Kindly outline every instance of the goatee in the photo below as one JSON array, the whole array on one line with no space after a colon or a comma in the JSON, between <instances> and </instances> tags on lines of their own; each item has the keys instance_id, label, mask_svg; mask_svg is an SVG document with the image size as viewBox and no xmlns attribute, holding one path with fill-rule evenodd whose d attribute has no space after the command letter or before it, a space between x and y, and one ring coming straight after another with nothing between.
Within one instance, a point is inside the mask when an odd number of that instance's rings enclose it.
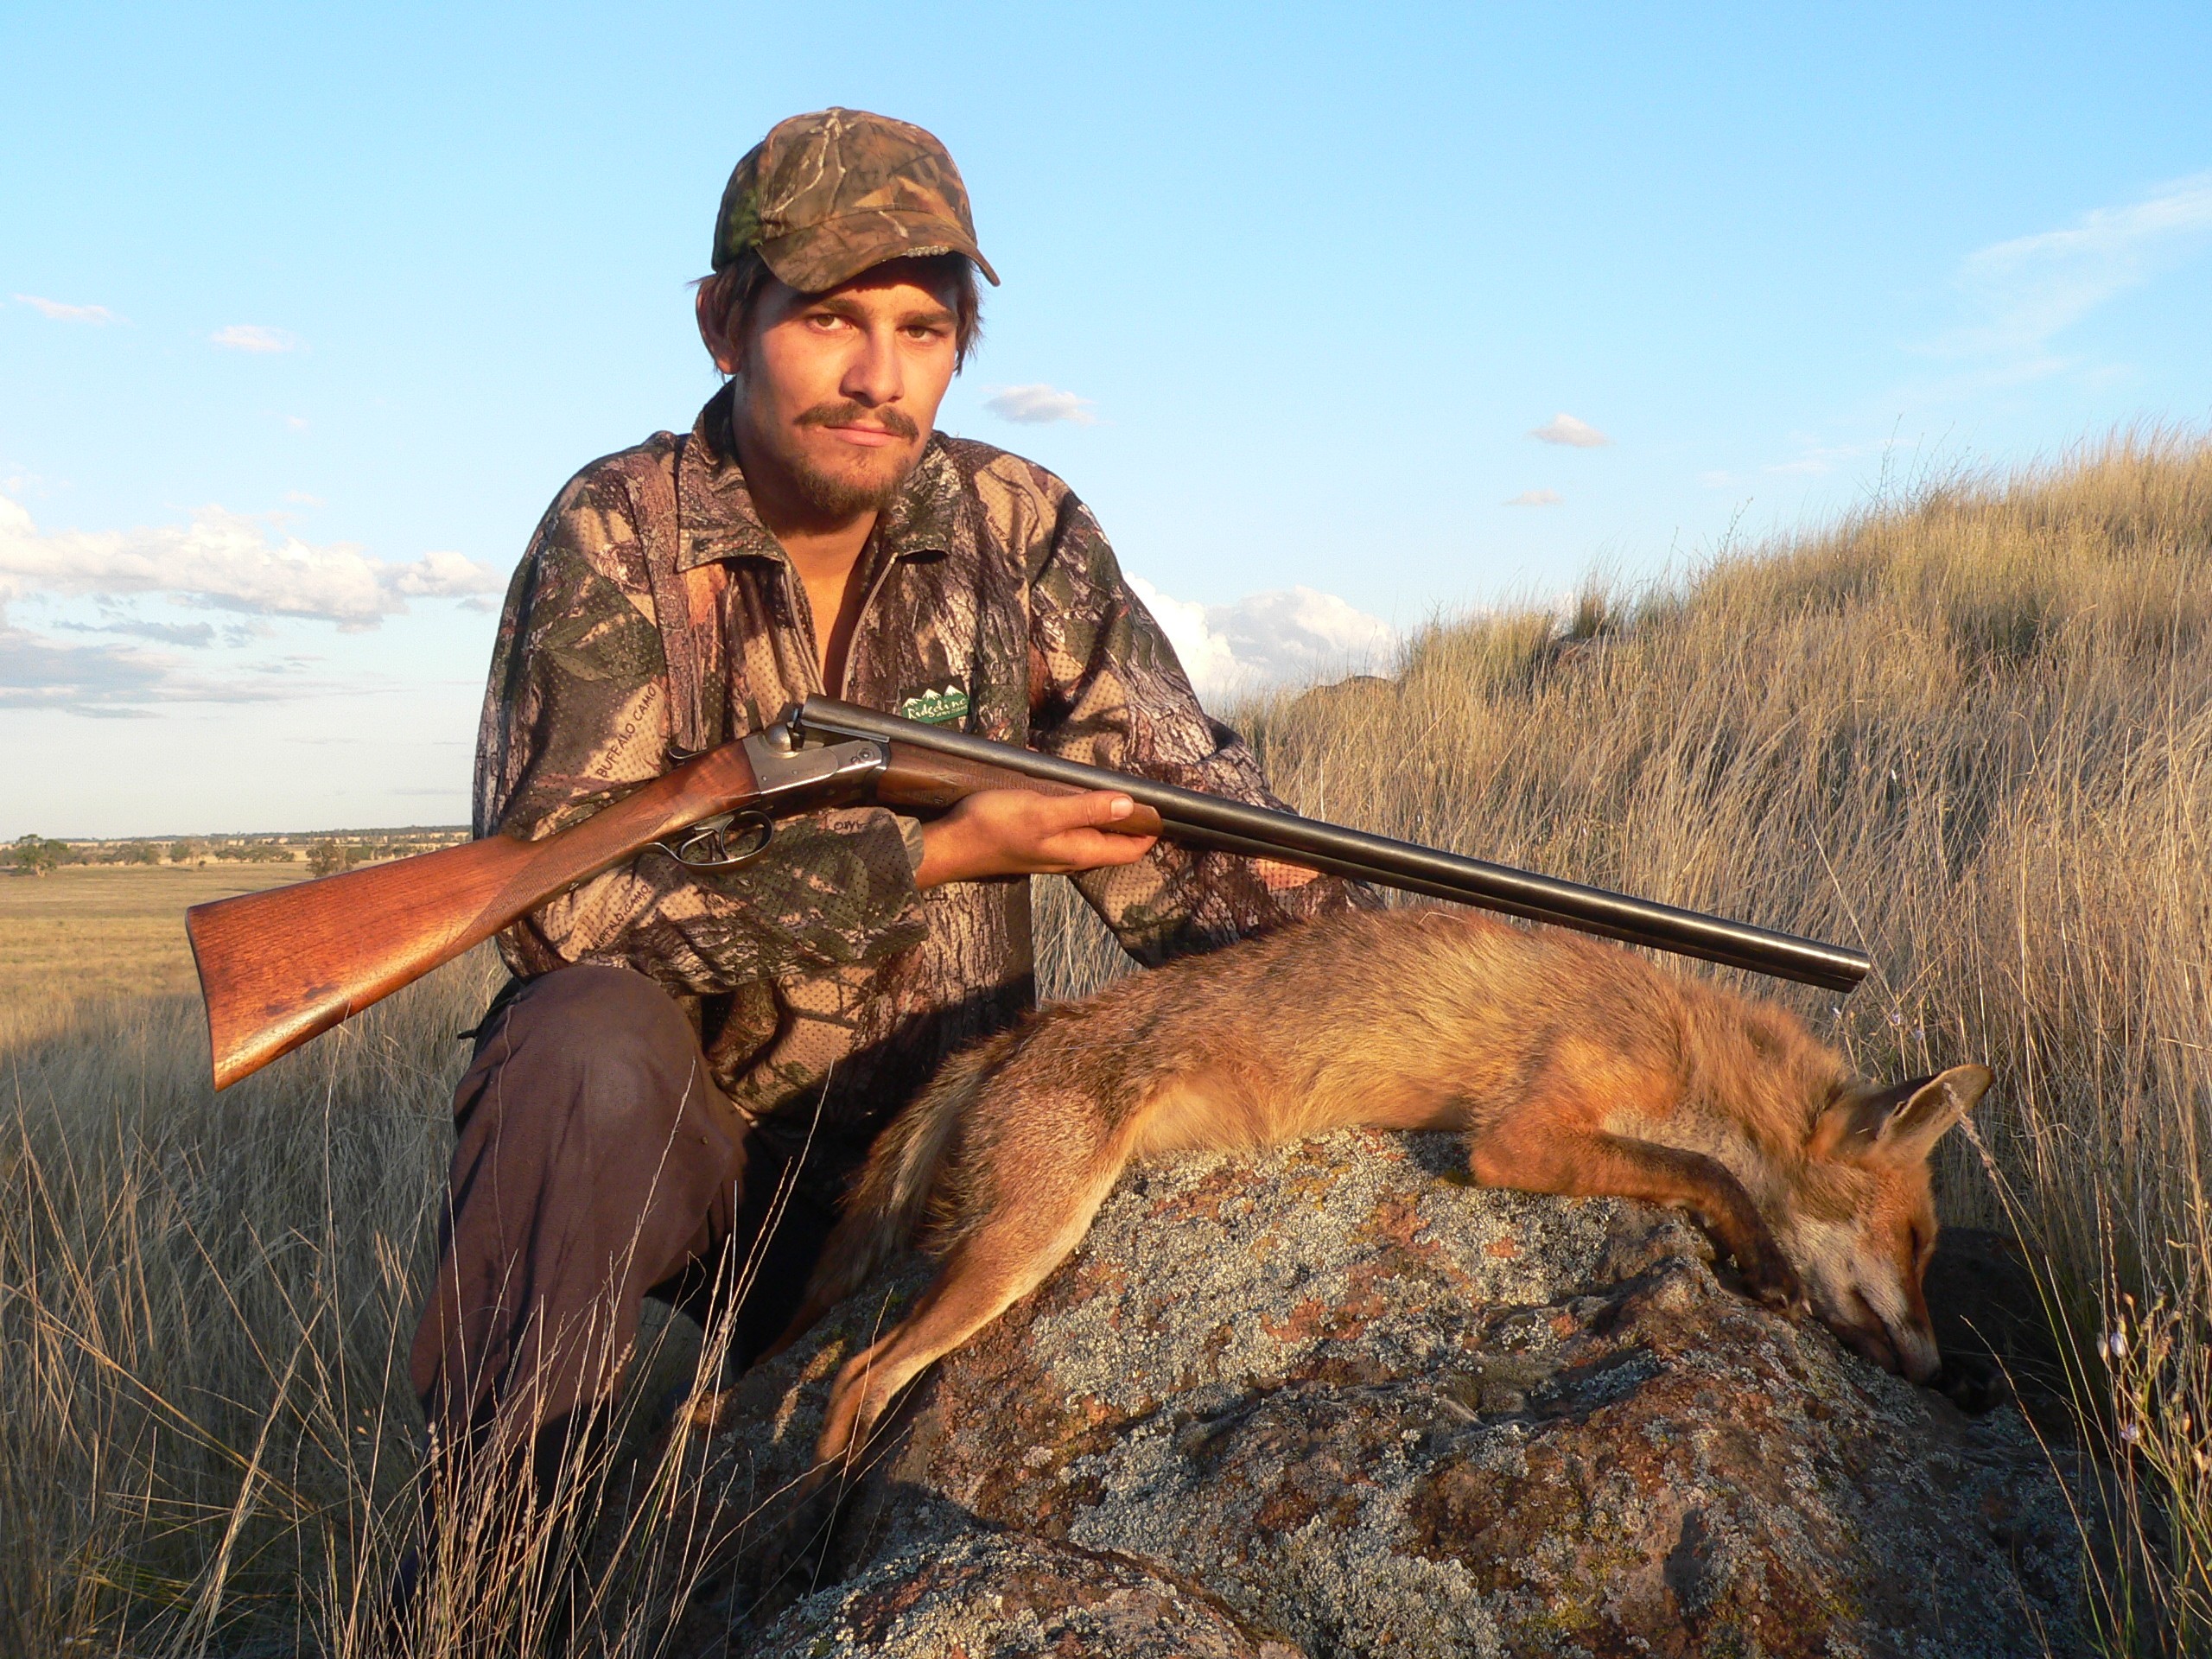
<instances>
[{"instance_id":1,"label":"goatee","mask_svg":"<svg viewBox=\"0 0 2212 1659\"><path fill-rule=\"evenodd\" d=\"M795 448L784 458L794 486L809 507L826 518L847 518L866 512L881 512L897 497L919 454L906 457L888 476L867 476L865 460L852 474L824 468ZM810 408L796 419L796 426L840 426L870 422L911 444L920 430L911 417L894 407L866 408L850 401L831 401Z\"/></svg>"},{"instance_id":2,"label":"goatee","mask_svg":"<svg viewBox=\"0 0 2212 1659\"><path fill-rule=\"evenodd\" d=\"M902 464L888 479L841 475L817 467L804 454L792 454L785 459L792 486L809 507L827 520L848 518L866 512L881 512L896 499L912 469L912 463Z\"/></svg>"}]
</instances>

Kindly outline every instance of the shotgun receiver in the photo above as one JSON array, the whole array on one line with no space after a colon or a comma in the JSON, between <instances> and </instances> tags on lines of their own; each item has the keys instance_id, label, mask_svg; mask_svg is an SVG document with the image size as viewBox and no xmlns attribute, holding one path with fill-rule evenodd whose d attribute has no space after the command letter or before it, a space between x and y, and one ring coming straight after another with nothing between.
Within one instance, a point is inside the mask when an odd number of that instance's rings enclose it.
<instances>
[{"instance_id":1,"label":"shotgun receiver","mask_svg":"<svg viewBox=\"0 0 2212 1659\"><path fill-rule=\"evenodd\" d=\"M208 1014L215 1084L224 1088L441 965L592 876L654 847L696 869L734 868L766 848L779 817L831 805L872 803L925 814L986 789L1017 787L1053 795L1114 789L1136 804L1111 830L1277 861L1847 992L1872 969L1864 953L1126 775L814 696L767 729L697 755L570 827L535 842L501 834L387 863L191 907L186 918Z\"/></svg>"}]
</instances>

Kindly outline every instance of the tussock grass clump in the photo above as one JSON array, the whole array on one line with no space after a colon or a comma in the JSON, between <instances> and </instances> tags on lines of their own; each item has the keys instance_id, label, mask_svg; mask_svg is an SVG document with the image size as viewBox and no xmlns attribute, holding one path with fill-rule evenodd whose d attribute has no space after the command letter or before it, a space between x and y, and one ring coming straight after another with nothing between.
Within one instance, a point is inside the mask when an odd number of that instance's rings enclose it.
<instances>
[{"instance_id":1,"label":"tussock grass clump","mask_svg":"<svg viewBox=\"0 0 2212 1659\"><path fill-rule=\"evenodd\" d=\"M1390 678L1253 702L1230 715L1255 738L1279 791L1308 813L1867 948L1880 974L1850 1001L1760 982L1875 1072L1903 1077L1973 1058L1993 1065L2001 1084L1943 1172L1948 1217L2015 1226L2044 1263L2085 1433L2111 1457L2124 1550L2087 1587L2113 1653L2200 1651L2212 1637L2212 445L2154 434L2012 474L1947 479L1814 532L1723 554L1682 579L1643 588L1593 581L1565 618L1538 607L1433 625L1408 645ZM373 1613L406 1527L419 1429L404 1376L447 1159L447 1096L496 970L469 959L219 1099L210 1095L196 1007L179 1000L97 1006L0 1039L0 1650L42 1653L385 1652ZM395 1650L449 1651L472 1630L540 1637L553 1613L523 1557L455 1573ZM1047 993L1073 995L1122 969L1118 954L1057 881L1040 884ZM568 1607L604 1651L649 1652L671 1586L628 1579Z\"/></svg>"},{"instance_id":2,"label":"tussock grass clump","mask_svg":"<svg viewBox=\"0 0 2212 1659\"><path fill-rule=\"evenodd\" d=\"M613 1433L579 1440L548 1502L532 1508L518 1470L484 1458L466 1482L446 1465L431 1484L435 1527L422 1531L422 1421L407 1376L408 1351L431 1264L450 1148L450 1096L469 1051L461 1040L505 976L487 948L451 965L221 1096L212 1093L204 1018L196 997L35 1003L0 1023L0 1654L391 1656L563 1651L576 1635L610 1659L653 1651L698 1560L683 1536L696 1507L664 1471L631 1465L661 1392L719 1372L732 1332L692 1331L650 1316ZM429 1589L397 1611L391 1590L410 1549L428 1559Z\"/></svg>"},{"instance_id":3,"label":"tussock grass clump","mask_svg":"<svg viewBox=\"0 0 2212 1659\"><path fill-rule=\"evenodd\" d=\"M204 1021L195 997L97 1001L7 1036L0 1165L0 1649L26 1653L188 1651L209 1640L296 1629L305 1604L337 1612L365 1592L381 1517L413 1471L417 1451L404 1359L448 1152L441 1131L464 1046L451 1039L484 1005L486 964L473 963L410 989L340 1036L218 1097L210 1091Z\"/></svg>"}]
</instances>

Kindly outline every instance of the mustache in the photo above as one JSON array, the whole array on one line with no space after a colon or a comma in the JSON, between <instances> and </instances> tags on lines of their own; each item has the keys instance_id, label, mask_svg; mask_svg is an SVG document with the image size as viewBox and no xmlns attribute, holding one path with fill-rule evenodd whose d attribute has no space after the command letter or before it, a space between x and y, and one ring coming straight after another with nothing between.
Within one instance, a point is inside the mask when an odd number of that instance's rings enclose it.
<instances>
[{"instance_id":1,"label":"mustache","mask_svg":"<svg viewBox=\"0 0 2212 1659\"><path fill-rule=\"evenodd\" d=\"M801 427L876 424L897 437L912 442L919 435L918 426L911 417L895 407L883 406L872 409L849 400L830 402L816 405L799 415L794 423Z\"/></svg>"}]
</instances>

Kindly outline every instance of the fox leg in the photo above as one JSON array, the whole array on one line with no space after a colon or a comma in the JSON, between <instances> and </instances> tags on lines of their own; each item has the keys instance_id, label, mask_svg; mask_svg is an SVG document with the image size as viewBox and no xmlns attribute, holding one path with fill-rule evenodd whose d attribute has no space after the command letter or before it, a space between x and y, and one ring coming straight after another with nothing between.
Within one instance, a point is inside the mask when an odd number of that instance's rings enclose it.
<instances>
[{"instance_id":1,"label":"fox leg","mask_svg":"<svg viewBox=\"0 0 2212 1659\"><path fill-rule=\"evenodd\" d=\"M816 1453L817 1466L849 1458L863 1446L888 1403L927 1366L963 1344L1044 1281L1081 1241L1127 1160L1128 1136L1124 1134L1073 1183L1032 1185L1027 1191L1009 1192L1001 1185L1002 1205L956 1244L915 1306L889 1333L846 1363L834 1380Z\"/></svg>"},{"instance_id":2,"label":"fox leg","mask_svg":"<svg viewBox=\"0 0 2212 1659\"><path fill-rule=\"evenodd\" d=\"M1629 1198L1684 1209L1732 1256L1750 1294L1769 1306L1796 1312L1808 1306L1802 1282L1740 1182L1719 1161L1701 1154L1612 1134L1565 1126L1553 1120L1517 1128L1510 1121L1473 1131L1469 1137L1469 1173L1481 1185L1566 1196Z\"/></svg>"}]
</instances>

